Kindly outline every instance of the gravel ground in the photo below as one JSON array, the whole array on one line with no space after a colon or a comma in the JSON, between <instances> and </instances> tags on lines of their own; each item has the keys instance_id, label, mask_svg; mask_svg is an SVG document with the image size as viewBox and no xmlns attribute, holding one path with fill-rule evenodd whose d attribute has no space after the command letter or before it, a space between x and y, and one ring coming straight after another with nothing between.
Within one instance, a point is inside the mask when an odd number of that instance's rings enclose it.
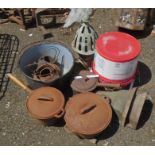
<instances>
[{"instance_id":1,"label":"gravel ground","mask_svg":"<svg viewBox=\"0 0 155 155\"><path fill-rule=\"evenodd\" d=\"M59 124L55 127L51 126L45 126L40 122L30 117L26 110L25 103L27 95L26 93L17 87L14 83L10 82L6 93L4 97L0 101L0 145L98 145L104 146L111 145L155 145L155 106L152 107L148 104L145 111L150 113L147 118L138 130L133 130L128 128L124 128L118 125L118 121L113 120L107 132L99 136L97 144L95 144L95 140L80 139L74 135L66 133L63 127L63 124ZM155 89L155 56L154 49L155 37L144 35L139 33L137 36L142 44L142 52L140 58L140 60L144 65L145 63L141 76L142 81L140 91L147 91L150 95L154 105L155 97L154 91ZM42 40L42 33L36 28L31 28L24 32L19 30L21 28L13 23L6 24L0 25L0 33L6 33L15 35L19 38L20 42L19 53L23 47L31 43ZM117 29L114 25L113 21L112 10L110 9L96 9L95 13L91 19L91 23L98 33L99 34L109 31L116 31ZM70 46L75 34L78 24L75 24L73 28L71 33L65 36L61 30L57 28L48 29L50 30L54 36L54 39L64 42L69 46ZM18 55L14 67L13 72L20 80L25 81L19 69L18 64ZM33 34L31 37L28 35L32 33Z\"/></svg>"}]
</instances>

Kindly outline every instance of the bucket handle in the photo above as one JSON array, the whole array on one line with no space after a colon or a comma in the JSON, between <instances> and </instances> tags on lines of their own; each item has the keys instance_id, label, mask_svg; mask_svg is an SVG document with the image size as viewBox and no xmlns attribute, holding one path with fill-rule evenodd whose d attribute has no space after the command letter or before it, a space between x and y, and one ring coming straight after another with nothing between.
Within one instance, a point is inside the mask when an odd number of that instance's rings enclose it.
<instances>
[{"instance_id":1,"label":"bucket handle","mask_svg":"<svg viewBox=\"0 0 155 155\"><path fill-rule=\"evenodd\" d=\"M105 84L101 83L98 82L97 85L97 87L107 87L111 88L120 89L121 87L121 85L119 84L115 84L109 83L107 84L103 83Z\"/></svg>"}]
</instances>

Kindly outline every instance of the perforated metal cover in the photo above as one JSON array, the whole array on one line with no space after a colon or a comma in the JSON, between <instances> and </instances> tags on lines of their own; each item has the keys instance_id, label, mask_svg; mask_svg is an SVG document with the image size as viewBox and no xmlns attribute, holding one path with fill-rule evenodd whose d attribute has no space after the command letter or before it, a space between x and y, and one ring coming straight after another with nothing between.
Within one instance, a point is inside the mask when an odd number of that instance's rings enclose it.
<instances>
[{"instance_id":1,"label":"perforated metal cover","mask_svg":"<svg viewBox=\"0 0 155 155\"><path fill-rule=\"evenodd\" d=\"M95 44L96 40L98 37L98 36L94 29L90 24L86 23L82 23L81 27L77 30L75 37L72 43L72 46L74 50L80 54L85 55L91 55L95 53Z\"/></svg>"}]
</instances>

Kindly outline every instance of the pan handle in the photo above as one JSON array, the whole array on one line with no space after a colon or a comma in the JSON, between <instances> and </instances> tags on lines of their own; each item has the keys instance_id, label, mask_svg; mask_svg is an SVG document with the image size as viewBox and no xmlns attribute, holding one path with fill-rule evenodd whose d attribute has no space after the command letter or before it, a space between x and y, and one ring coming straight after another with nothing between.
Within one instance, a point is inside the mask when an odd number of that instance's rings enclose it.
<instances>
[{"instance_id":1,"label":"pan handle","mask_svg":"<svg viewBox=\"0 0 155 155\"><path fill-rule=\"evenodd\" d=\"M111 83L105 84L101 83L97 83L97 87L107 87L111 88L120 89L121 88L120 84L109 84Z\"/></svg>"},{"instance_id":2,"label":"pan handle","mask_svg":"<svg viewBox=\"0 0 155 155\"><path fill-rule=\"evenodd\" d=\"M63 108L59 113L54 116L57 118L61 118L64 114L65 112Z\"/></svg>"},{"instance_id":3,"label":"pan handle","mask_svg":"<svg viewBox=\"0 0 155 155\"><path fill-rule=\"evenodd\" d=\"M96 108L96 104L91 104L93 105L89 105L83 108L80 112L81 116L83 114L85 114L95 109L93 108Z\"/></svg>"},{"instance_id":4,"label":"pan handle","mask_svg":"<svg viewBox=\"0 0 155 155\"><path fill-rule=\"evenodd\" d=\"M10 73L8 73L7 76L14 82L23 89L29 93L33 92L32 91L31 89L26 86L14 76Z\"/></svg>"}]
</instances>

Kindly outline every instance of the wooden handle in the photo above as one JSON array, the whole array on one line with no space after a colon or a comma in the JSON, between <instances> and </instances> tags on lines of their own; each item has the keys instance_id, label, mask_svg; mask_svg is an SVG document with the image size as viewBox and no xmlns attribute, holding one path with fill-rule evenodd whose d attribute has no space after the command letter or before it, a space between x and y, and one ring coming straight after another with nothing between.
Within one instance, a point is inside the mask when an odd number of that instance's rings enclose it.
<instances>
[{"instance_id":1,"label":"wooden handle","mask_svg":"<svg viewBox=\"0 0 155 155\"><path fill-rule=\"evenodd\" d=\"M26 86L14 76L12 74L8 73L7 76L14 82L23 89L29 93L33 92L32 91L31 89Z\"/></svg>"}]
</instances>

